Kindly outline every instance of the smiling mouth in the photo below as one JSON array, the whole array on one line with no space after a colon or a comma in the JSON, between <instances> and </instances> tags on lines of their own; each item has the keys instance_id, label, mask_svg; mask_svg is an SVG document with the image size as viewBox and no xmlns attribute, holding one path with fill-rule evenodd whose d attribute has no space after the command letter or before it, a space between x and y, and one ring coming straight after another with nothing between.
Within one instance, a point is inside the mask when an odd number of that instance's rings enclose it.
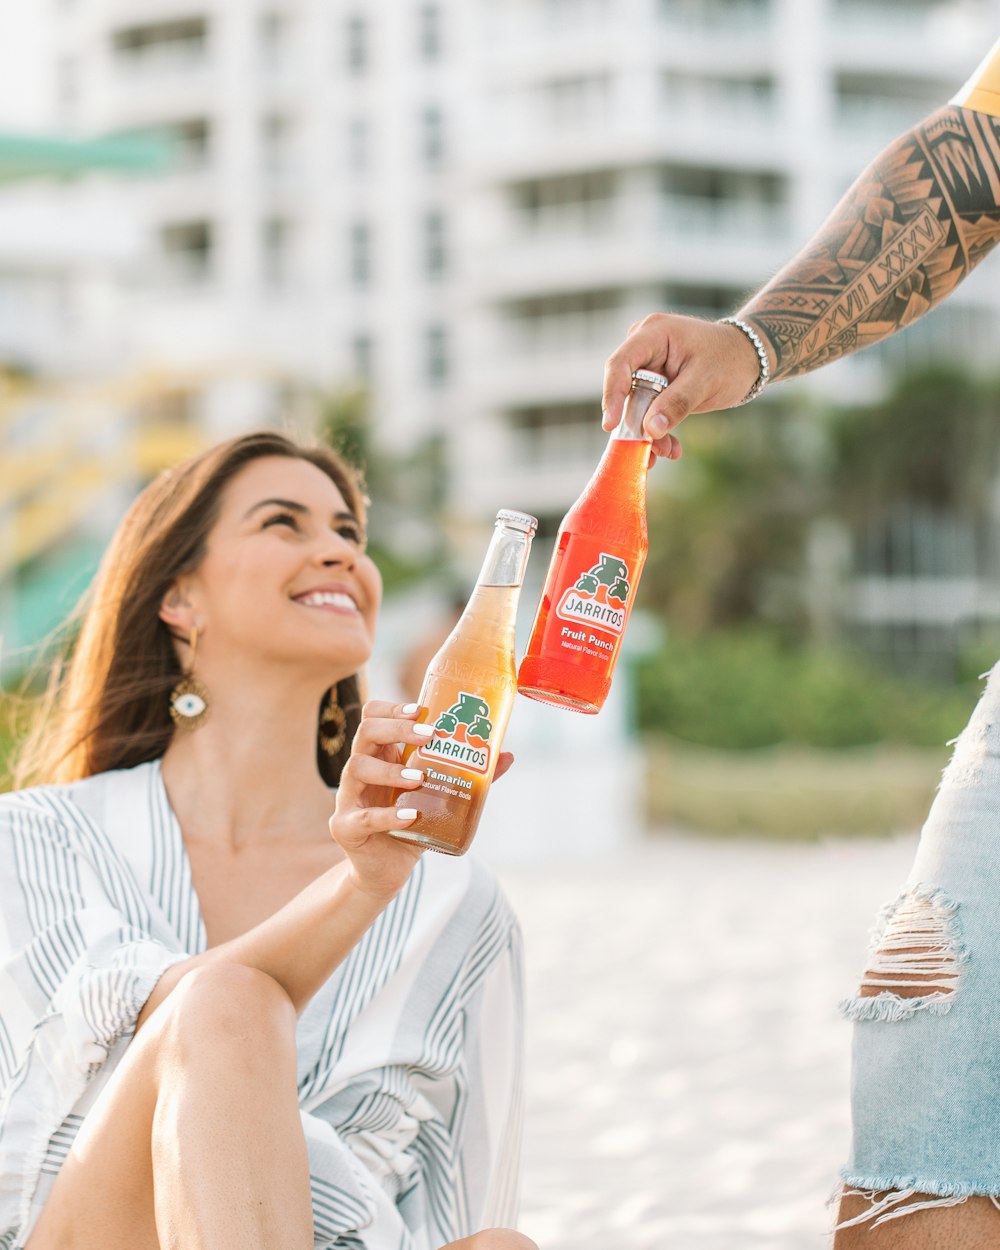
<instances>
[{"instance_id":1,"label":"smiling mouth","mask_svg":"<svg viewBox=\"0 0 1000 1250\"><path fill-rule=\"evenodd\" d=\"M315 592L293 599L296 603L309 608L342 612L357 615L360 610L355 601L346 593L325 591L321 592Z\"/></svg>"}]
</instances>

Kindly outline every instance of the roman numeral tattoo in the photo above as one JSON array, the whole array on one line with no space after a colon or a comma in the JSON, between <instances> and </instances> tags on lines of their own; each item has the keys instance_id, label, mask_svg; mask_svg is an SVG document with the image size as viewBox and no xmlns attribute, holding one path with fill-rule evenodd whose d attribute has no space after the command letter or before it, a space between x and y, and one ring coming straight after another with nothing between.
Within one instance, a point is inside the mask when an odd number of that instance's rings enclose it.
<instances>
[{"instance_id":1,"label":"roman numeral tattoo","mask_svg":"<svg viewBox=\"0 0 1000 1250\"><path fill-rule=\"evenodd\" d=\"M886 148L859 177L810 244L741 310L768 340L776 359L775 378L804 373L884 338L913 321L947 296L1000 239L1000 120L949 105Z\"/></svg>"}]
</instances>

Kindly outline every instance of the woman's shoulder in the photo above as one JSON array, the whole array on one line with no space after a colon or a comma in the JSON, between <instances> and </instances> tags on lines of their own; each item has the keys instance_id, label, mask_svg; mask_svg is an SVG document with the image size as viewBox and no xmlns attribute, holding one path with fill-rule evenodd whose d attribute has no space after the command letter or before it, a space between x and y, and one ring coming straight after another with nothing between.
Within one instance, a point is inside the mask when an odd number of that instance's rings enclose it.
<instances>
[{"instance_id":1,"label":"woman's shoulder","mask_svg":"<svg viewBox=\"0 0 1000 1250\"><path fill-rule=\"evenodd\" d=\"M73 782L36 785L0 794L0 821L7 823L48 818L54 822L72 826L90 821L103 825L109 812L148 805L149 796L159 775L159 760L141 764L131 768L106 771Z\"/></svg>"}]
</instances>

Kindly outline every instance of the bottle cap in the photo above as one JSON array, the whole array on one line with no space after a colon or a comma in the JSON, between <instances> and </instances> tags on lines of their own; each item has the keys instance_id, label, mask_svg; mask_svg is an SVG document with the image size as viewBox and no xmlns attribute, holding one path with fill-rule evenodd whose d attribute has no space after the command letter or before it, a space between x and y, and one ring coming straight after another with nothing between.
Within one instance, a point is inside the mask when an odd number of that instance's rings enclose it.
<instances>
[{"instance_id":1,"label":"bottle cap","mask_svg":"<svg viewBox=\"0 0 1000 1250\"><path fill-rule=\"evenodd\" d=\"M497 514L495 521L527 533L532 534L537 530L538 522L536 518L526 513L513 510L501 509Z\"/></svg>"},{"instance_id":2,"label":"bottle cap","mask_svg":"<svg viewBox=\"0 0 1000 1250\"><path fill-rule=\"evenodd\" d=\"M669 383L668 379L661 374L648 370L640 369L634 371L632 375L633 387L637 381L643 383L660 392L668 387Z\"/></svg>"}]
</instances>

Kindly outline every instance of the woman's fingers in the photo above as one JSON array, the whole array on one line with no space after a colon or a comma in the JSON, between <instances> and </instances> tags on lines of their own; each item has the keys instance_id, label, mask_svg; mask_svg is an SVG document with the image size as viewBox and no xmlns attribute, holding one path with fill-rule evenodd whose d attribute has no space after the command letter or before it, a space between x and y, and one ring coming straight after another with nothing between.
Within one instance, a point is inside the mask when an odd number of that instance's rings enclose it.
<instances>
[{"instance_id":1,"label":"woman's fingers","mask_svg":"<svg viewBox=\"0 0 1000 1250\"><path fill-rule=\"evenodd\" d=\"M503 776L510 768L514 761L514 757L512 753L504 751L500 753L494 774L494 781Z\"/></svg>"},{"instance_id":2,"label":"woman's fingers","mask_svg":"<svg viewBox=\"0 0 1000 1250\"><path fill-rule=\"evenodd\" d=\"M375 835L407 828L415 820L417 813L414 808L376 807L359 807L340 815L336 815L330 819L330 832L335 841L348 851L356 850L363 846Z\"/></svg>"}]
</instances>

